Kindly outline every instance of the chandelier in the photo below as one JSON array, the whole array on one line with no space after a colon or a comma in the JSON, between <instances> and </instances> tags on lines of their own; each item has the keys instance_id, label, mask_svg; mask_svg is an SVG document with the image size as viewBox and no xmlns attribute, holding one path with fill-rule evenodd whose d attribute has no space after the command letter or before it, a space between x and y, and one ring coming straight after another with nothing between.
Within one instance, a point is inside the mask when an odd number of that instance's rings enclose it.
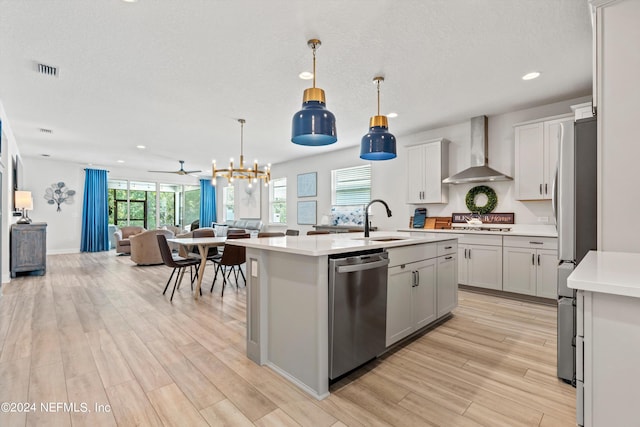
<instances>
[{"instance_id":1,"label":"chandelier","mask_svg":"<svg viewBox=\"0 0 640 427\"><path fill-rule=\"evenodd\" d=\"M241 146L239 167L234 168L233 158L230 159L229 168L219 169L216 168L216 160L213 161L212 170L212 185L216 185L216 178L220 176L227 179L230 184L236 179L244 179L249 180L249 187L252 183L256 183L259 179L264 181L265 186L267 186L270 180L270 165L268 165L263 168L259 168L257 160L254 161L253 167L245 167L243 151L243 130L246 119L237 119L241 126L241 131L240 146Z\"/></svg>"}]
</instances>

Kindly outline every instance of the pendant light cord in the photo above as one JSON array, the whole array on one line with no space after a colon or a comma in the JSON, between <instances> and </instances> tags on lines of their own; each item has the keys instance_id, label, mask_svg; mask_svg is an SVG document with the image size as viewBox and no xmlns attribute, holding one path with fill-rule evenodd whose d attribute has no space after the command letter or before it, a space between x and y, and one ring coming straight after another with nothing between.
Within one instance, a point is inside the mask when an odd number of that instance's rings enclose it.
<instances>
[{"instance_id":1,"label":"pendant light cord","mask_svg":"<svg viewBox=\"0 0 640 427\"><path fill-rule=\"evenodd\" d=\"M312 49L313 53L313 88L317 87L316 86L316 46L314 42Z\"/></svg>"},{"instance_id":2,"label":"pendant light cord","mask_svg":"<svg viewBox=\"0 0 640 427\"><path fill-rule=\"evenodd\" d=\"M380 80L377 80L377 115L380 116Z\"/></svg>"}]
</instances>

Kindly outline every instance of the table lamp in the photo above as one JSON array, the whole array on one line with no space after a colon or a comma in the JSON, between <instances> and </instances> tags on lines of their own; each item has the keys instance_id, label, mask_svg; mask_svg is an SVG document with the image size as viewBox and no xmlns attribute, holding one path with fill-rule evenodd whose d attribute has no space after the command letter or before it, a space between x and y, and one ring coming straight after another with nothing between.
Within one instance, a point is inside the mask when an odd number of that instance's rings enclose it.
<instances>
[{"instance_id":1,"label":"table lamp","mask_svg":"<svg viewBox=\"0 0 640 427\"><path fill-rule=\"evenodd\" d=\"M15 191L15 209L21 209L22 213L22 217L16 222L19 224L29 224L32 222L28 215L27 210L33 210L33 201L32 196L30 191Z\"/></svg>"}]
</instances>

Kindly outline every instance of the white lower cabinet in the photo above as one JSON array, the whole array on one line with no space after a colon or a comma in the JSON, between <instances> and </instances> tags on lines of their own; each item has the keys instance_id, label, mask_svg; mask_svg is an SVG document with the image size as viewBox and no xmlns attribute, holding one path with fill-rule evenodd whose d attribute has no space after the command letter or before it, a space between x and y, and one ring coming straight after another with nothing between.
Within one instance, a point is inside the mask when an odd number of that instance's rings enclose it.
<instances>
[{"instance_id":1,"label":"white lower cabinet","mask_svg":"<svg viewBox=\"0 0 640 427\"><path fill-rule=\"evenodd\" d=\"M438 257L437 272L437 318L440 318L452 311L456 307L458 302L457 282L457 254L453 253L452 254Z\"/></svg>"},{"instance_id":2,"label":"white lower cabinet","mask_svg":"<svg viewBox=\"0 0 640 427\"><path fill-rule=\"evenodd\" d=\"M537 238L513 236L505 236L503 254L503 290L517 293L549 298L557 298L557 238Z\"/></svg>"},{"instance_id":3,"label":"white lower cabinet","mask_svg":"<svg viewBox=\"0 0 640 427\"><path fill-rule=\"evenodd\" d=\"M443 242L389 249L390 266L388 272L386 345L389 346L447 314L457 305L456 254L456 241ZM428 259L418 259L423 257Z\"/></svg>"},{"instance_id":4,"label":"white lower cabinet","mask_svg":"<svg viewBox=\"0 0 640 427\"><path fill-rule=\"evenodd\" d=\"M502 290L502 236L474 235L475 236L465 235L459 238L458 251L458 283L465 285L493 289Z\"/></svg>"}]
</instances>

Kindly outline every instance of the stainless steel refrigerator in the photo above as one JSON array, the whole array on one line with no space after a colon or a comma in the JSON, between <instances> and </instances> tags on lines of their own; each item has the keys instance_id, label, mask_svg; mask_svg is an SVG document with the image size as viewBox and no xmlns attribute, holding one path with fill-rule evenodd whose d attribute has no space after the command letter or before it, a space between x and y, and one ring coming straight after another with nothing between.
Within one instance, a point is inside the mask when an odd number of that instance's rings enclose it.
<instances>
[{"instance_id":1,"label":"stainless steel refrigerator","mask_svg":"<svg viewBox=\"0 0 640 427\"><path fill-rule=\"evenodd\" d=\"M563 133L559 147L558 167L553 200L558 234L558 254L559 258L558 275L557 352L557 376L575 386L576 362L575 350L576 330L576 306L575 291L567 287L567 278L589 250L595 250L597 245L597 132L596 117L574 121L574 126L564 126L559 130Z\"/></svg>"}]
</instances>

